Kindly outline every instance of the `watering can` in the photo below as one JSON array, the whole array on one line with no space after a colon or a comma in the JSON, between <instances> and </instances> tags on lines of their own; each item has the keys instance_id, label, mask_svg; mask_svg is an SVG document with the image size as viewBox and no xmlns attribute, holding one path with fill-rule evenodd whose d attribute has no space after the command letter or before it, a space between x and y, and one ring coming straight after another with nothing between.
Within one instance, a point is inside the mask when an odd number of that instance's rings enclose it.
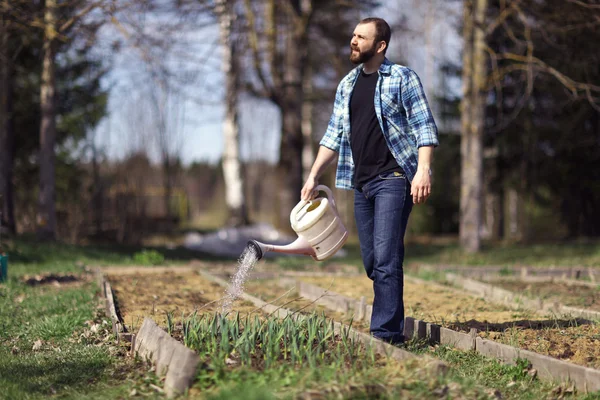
<instances>
[{"instance_id":1,"label":"watering can","mask_svg":"<svg viewBox=\"0 0 600 400\"><path fill-rule=\"evenodd\" d=\"M292 210L290 216L291 228L298 234L298 239L287 245L282 246L262 243L255 240L250 240L247 246L254 249L259 260L269 251L292 254L310 255L315 261L322 261L334 255L345 243L348 237L348 232L341 220L338 213L332 191L326 185L319 185L315 187L315 191L324 191L328 197L320 197L310 200L302 200Z\"/></svg>"}]
</instances>

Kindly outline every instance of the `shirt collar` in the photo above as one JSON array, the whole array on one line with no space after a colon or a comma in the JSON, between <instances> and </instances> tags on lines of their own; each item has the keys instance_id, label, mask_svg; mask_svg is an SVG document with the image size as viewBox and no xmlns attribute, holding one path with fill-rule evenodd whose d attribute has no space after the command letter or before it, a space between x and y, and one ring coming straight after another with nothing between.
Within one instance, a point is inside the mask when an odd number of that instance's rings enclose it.
<instances>
[{"instance_id":1,"label":"shirt collar","mask_svg":"<svg viewBox=\"0 0 600 400\"><path fill-rule=\"evenodd\" d=\"M384 59L378 70L379 73L386 74L390 74L393 63L388 60L386 56ZM359 66L355 68L354 72L353 77L357 76L359 72L363 70L364 64L360 64Z\"/></svg>"}]
</instances>

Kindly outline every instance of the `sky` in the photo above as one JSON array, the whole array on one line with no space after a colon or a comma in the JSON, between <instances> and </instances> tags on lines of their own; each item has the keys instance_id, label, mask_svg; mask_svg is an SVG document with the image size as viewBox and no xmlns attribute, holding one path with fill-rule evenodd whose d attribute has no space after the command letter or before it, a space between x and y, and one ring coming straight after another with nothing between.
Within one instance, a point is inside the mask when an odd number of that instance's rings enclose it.
<instances>
[{"instance_id":1,"label":"sky","mask_svg":"<svg viewBox=\"0 0 600 400\"><path fill-rule=\"evenodd\" d=\"M125 47L113 58L113 67L102 85L110 91L108 115L94 132L96 143L110 159L120 159L139 149L146 149L153 160L158 160L156 127L162 122L170 127L171 136L166 139L172 151L179 154L186 165L195 162L217 162L221 157L223 146L221 127L224 111L222 102L224 81L220 61L221 54L218 42L218 24L207 24L185 32L178 31L160 32L162 37L169 37L180 45L170 46L167 54L149 54L137 48ZM387 55L392 59L401 59L421 77L431 103L439 83L436 68L447 59L459 63L460 40L453 25L460 14L459 3L445 0L385 0L382 7L367 16L405 15L408 34L393 35ZM255 99L245 96L240 101L239 117L241 154L243 159L259 157L273 163L278 160L281 117L275 106L268 101ZM176 88L167 98L158 94L161 80L152 75L143 58L166 60L170 68L180 76L170 80ZM164 21L145 22L150 33ZM109 29L105 34L107 44L115 33ZM431 30L424 29L429 22ZM432 104L434 115L437 108ZM458 83L453 84L458 91Z\"/></svg>"}]
</instances>

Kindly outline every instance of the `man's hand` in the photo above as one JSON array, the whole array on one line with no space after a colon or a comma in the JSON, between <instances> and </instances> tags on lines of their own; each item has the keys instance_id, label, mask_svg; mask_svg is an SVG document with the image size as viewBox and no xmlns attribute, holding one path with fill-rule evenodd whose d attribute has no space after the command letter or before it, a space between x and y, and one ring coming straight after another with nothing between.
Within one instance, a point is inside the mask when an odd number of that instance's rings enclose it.
<instances>
[{"instance_id":1,"label":"man's hand","mask_svg":"<svg viewBox=\"0 0 600 400\"><path fill-rule=\"evenodd\" d=\"M318 185L318 181L317 180L313 175L309 175L301 191L301 198L302 200L307 201L313 199L316 195L317 194L314 190L314 188Z\"/></svg>"},{"instance_id":2,"label":"man's hand","mask_svg":"<svg viewBox=\"0 0 600 400\"><path fill-rule=\"evenodd\" d=\"M414 178L411 184L411 194L413 197L413 204L421 204L425 202L431 193L431 183L430 170L427 166L427 168L418 168Z\"/></svg>"}]
</instances>

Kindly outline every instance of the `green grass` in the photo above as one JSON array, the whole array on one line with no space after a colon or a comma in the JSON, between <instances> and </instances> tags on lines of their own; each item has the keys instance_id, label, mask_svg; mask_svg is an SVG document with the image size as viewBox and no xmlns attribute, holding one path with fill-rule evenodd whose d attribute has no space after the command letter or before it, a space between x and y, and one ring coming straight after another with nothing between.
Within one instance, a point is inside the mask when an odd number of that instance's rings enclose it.
<instances>
[{"instance_id":1,"label":"green grass","mask_svg":"<svg viewBox=\"0 0 600 400\"><path fill-rule=\"evenodd\" d=\"M175 265L189 262L195 259L213 260L218 261L224 259L177 247L178 248L130 246L111 244L101 244L80 246L58 243L39 242L33 239L24 237L2 242L2 247L9 257L8 275L36 274L46 272L60 273L81 272L81 265L99 266L118 265Z\"/></svg>"},{"instance_id":2,"label":"green grass","mask_svg":"<svg viewBox=\"0 0 600 400\"><path fill-rule=\"evenodd\" d=\"M494 359L488 358L473 352L468 352L457 350L447 346L438 346L432 347L417 344L411 350L418 353L431 355L444 361L450 366L449 375L450 380L462 380L488 388L490 393L497 391L503 399L528 400L534 400L564 398L559 395L569 388L566 384L560 385L547 381L542 381L530 375L531 368L527 360L519 360L516 365L503 364ZM570 399L585 400L600 400L600 393L589 394L579 393L565 397Z\"/></svg>"},{"instance_id":3,"label":"green grass","mask_svg":"<svg viewBox=\"0 0 600 400\"><path fill-rule=\"evenodd\" d=\"M105 250L100 247L79 247L60 244L39 244L34 241L19 239L3 245L9 254L8 280L0 284L0 399L44 399L48 398L83 399L106 399L125 398L134 387L152 396L152 392L142 381L148 377L136 363L115 354L125 352L115 345L109 319L97 313L98 297L96 284L86 280L74 284L57 287L51 284L32 286L25 284L22 279L25 274L52 273L57 274L77 272L76 277L83 273L77 263L96 264L126 264L132 262L132 253L122 250ZM100 322L102 317L107 323L99 325L99 333L91 334L86 321ZM34 350L34 344L39 341L41 348ZM135 373L142 375L134 379L130 377Z\"/></svg>"},{"instance_id":4,"label":"green grass","mask_svg":"<svg viewBox=\"0 0 600 400\"><path fill-rule=\"evenodd\" d=\"M94 398L114 398L106 393L119 394L126 393L127 387L117 388L111 380L118 366L118 360L109 353L108 346L96 346L88 340L80 337L85 327L85 322L94 318L96 301L94 297L95 289L89 283L77 288L65 289L50 287L29 287L13 277L7 283L0 286L0 385L3 389L0 397L8 399L41 399L54 395L67 398L79 398L94 394ZM34 350L35 341L41 341L41 348ZM108 387L111 392L105 392Z\"/></svg>"}]
</instances>

